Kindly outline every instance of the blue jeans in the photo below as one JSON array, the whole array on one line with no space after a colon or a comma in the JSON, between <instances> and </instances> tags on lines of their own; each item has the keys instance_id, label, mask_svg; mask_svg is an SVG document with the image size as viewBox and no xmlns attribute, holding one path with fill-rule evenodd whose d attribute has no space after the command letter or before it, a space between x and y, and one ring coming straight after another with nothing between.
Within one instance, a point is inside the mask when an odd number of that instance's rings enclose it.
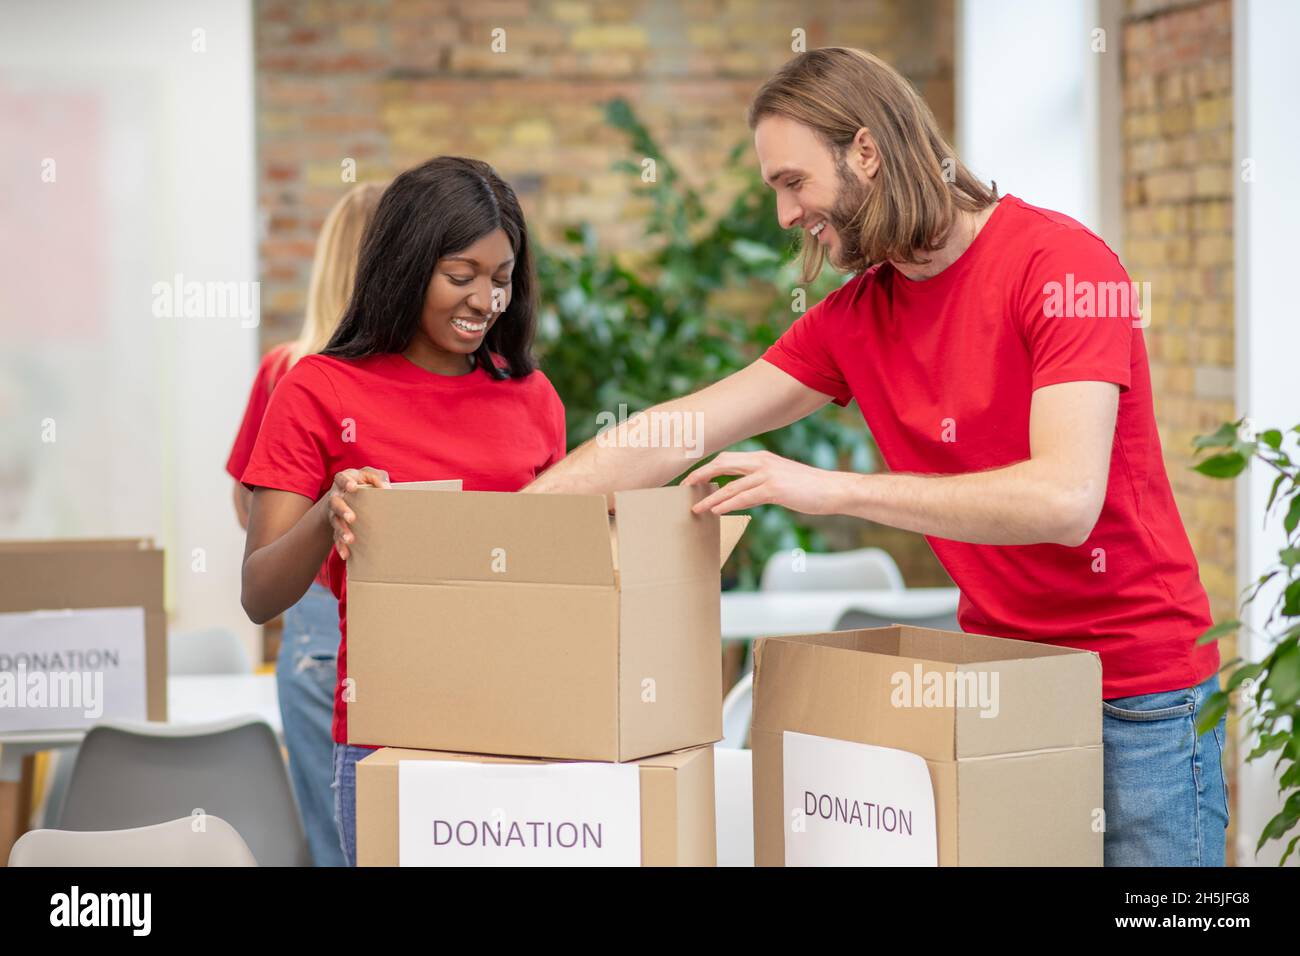
<instances>
[{"instance_id":1,"label":"blue jeans","mask_svg":"<svg viewBox=\"0 0 1300 956\"><path fill-rule=\"evenodd\" d=\"M276 680L291 782L314 863L318 866L344 866L344 860L335 826L331 785L333 778L331 726L336 679L336 666L340 637L338 603L331 591L314 582L304 596L286 612L276 670Z\"/></svg>"},{"instance_id":2,"label":"blue jeans","mask_svg":"<svg viewBox=\"0 0 1300 956\"><path fill-rule=\"evenodd\" d=\"M334 820L336 825L337 839L341 846L346 866L356 867L356 773L355 768L356 762L375 752L373 748L334 743L333 755Z\"/></svg>"},{"instance_id":3,"label":"blue jeans","mask_svg":"<svg viewBox=\"0 0 1300 956\"><path fill-rule=\"evenodd\" d=\"M1218 675L1187 689L1103 700L1104 798L1105 827L1104 862L1106 866L1224 866L1229 797L1222 764L1226 717L1215 727L1197 738L1193 728L1208 696L1220 688Z\"/></svg>"}]
</instances>

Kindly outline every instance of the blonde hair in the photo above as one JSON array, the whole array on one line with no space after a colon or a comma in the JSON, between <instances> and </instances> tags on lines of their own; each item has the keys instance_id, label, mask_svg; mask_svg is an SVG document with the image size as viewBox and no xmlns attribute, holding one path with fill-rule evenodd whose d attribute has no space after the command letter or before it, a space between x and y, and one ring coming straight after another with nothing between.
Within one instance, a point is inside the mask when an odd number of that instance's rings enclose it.
<instances>
[{"instance_id":1,"label":"blonde hair","mask_svg":"<svg viewBox=\"0 0 1300 956\"><path fill-rule=\"evenodd\" d=\"M332 337L348 305L355 279L361 241L375 214L384 185L372 183L361 183L353 187L335 204L326 217L316 243L303 326L298 337L290 346L290 363L294 363L304 356L321 351Z\"/></svg>"},{"instance_id":2,"label":"blonde hair","mask_svg":"<svg viewBox=\"0 0 1300 956\"><path fill-rule=\"evenodd\" d=\"M885 260L913 263L926 261L917 254L940 249L957 219L958 211L977 212L997 202L996 184L988 188L963 165L943 136L929 107L903 76L876 56L858 49L832 47L805 52L786 63L757 93L747 115L751 130L767 115L783 116L811 128L832 151L842 169L846 152L861 127L870 131L879 152L880 168L851 226L857 228L862 261L849 264L855 272ZM825 256L821 243L804 243L803 280L810 283L820 272Z\"/></svg>"}]
</instances>

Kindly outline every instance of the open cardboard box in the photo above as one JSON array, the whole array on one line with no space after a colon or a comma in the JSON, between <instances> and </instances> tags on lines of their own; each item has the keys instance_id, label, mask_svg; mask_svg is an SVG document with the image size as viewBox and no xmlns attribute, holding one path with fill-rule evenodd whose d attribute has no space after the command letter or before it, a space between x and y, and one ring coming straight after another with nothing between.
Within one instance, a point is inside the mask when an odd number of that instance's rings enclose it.
<instances>
[{"instance_id":1,"label":"open cardboard box","mask_svg":"<svg viewBox=\"0 0 1300 956\"><path fill-rule=\"evenodd\" d=\"M852 863L877 863L869 844L870 811L889 802L880 798L893 782L846 769L861 756L865 768L886 748L911 758L933 790L930 831L938 834L928 865L1101 866L1103 834L1101 664L1096 653L1044 644L899 625L890 627L760 639L755 647L753 742L755 864L760 865L846 863L846 848L859 839L867 848ZM804 759L818 739L849 743L822 748L831 758ZM818 853L791 852L793 840L819 846ZM823 797L811 807L801 804L808 792ZM908 836L922 831L919 808ZM832 811L822 816L805 812L821 804ZM890 852L888 834L874 847Z\"/></svg>"},{"instance_id":2,"label":"open cardboard box","mask_svg":"<svg viewBox=\"0 0 1300 956\"><path fill-rule=\"evenodd\" d=\"M617 492L613 519L603 495L553 495L459 491L459 482L427 482L384 489L365 487L354 499L356 541L348 561L348 734L350 743L444 751L623 762L715 741L721 737L720 568L743 532L748 517L691 514L690 506L710 492L699 486Z\"/></svg>"}]
</instances>

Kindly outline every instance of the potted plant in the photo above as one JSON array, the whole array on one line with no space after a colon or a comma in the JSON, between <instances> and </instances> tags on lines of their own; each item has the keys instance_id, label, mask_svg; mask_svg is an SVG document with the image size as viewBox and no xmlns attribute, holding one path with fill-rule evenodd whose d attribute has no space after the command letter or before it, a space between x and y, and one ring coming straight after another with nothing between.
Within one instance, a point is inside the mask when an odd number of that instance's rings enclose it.
<instances>
[{"instance_id":1,"label":"potted plant","mask_svg":"<svg viewBox=\"0 0 1300 956\"><path fill-rule=\"evenodd\" d=\"M1300 822L1300 691L1300 540L1296 533L1300 523L1300 467L1283 448L1284 432L1273 428L1256 433L1246 419L1223 424L1214 434L1196 437L1195 446L1203 458L1193 467L1200 473L1216 479L1230 479L1242 473L1254 460L1277 472L1265 507L1266 516L1281 511L1284 535L1276 563L1243 591L1241 607L1251 604L1266 586L1280 577L1276 599L1259 631L1270 642L1270 653L1255 663L1236 657L1226 663L1224 689L1209 697L1197 726L1198 735L1211 729L1228 709L1234 692L1238 693L1241 717L1249 720L1255 746L1245 759L1250 762L1276 753L1274 768L1283 802L1281 809L1266 825L1257 842L1256 853L1270 840L1283 840ZM1200 638L1200 644L1217 640L1246 628L1240 619L1218 622ZM1278 863L1283 865L1300 842L1300 834L1291 837ZM1300 424L1289 431L1300 432Z\"/></svg>"}]
</instances>

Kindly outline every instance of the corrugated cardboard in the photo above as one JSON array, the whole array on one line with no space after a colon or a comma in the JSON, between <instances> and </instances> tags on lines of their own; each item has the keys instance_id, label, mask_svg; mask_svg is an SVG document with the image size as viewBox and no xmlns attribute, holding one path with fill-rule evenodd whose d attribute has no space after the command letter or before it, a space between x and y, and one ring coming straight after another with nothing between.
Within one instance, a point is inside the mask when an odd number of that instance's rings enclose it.
<instances>
[{"instance_id":1,"label":"corrugated cardboard","mask_svg":"<svg viewBox=\"0 0 1300 956\"><path fill-rule=\"evenodd\" d=\"M790 731L910 751L926 759L934 789L940 865L1102 865L1102 836L1097 825L1102 796L1101 667L1097 654L1035 643L896 625L883 628L761 639L755 649L753 722L755 839L756 865L782 865L785 858L782 761L783 732ZM891 702L894 674L911 671L918 663L925 672L998 674L998 716L984 719L974 707L895 707Z\"/></svg>"},{"instance_id":2,"label":"corrugated cardboard","mask_svg":"<svg viewBox=\"0 0 1300 956\"><path fill-rule=\"evenodd\" d=\"M59 539L38 541L0 541L0 611L7 612L113 607L143 607L145 615L145 636L147 715L150 721L166 721L166 621L164 609L163 552L146 539Z\"/></svg>"},{"instance_id":3,"label":"corrugated cardboard","mask_svg":"<svg viewBox=\"0 0 1300 956\"><path fill-rule=\"evenodd\" d=\"M715 866L716 860L713 748L709 745L635 761L640 775L642 866ZM356 830L358 866L398 866L399 857L398 804L398 763L402 760L448 760L483 763L544 763L533 759L382 748L357 763Z\"/></svg>"},{"instance_id":4,"label":"corrugated cardboard","mask_svg":"<svg viewBox=\"0 0 1300 956\"><path fill-rule=\"evenodd\" d=\"M701 487L677 487L616 493L616 518L609 517L605 496L545 495L367 487L355 497L356 537L348 562L348 676L354 698L348 704L348 734L351 743L445 751L624 762L720 739L720 567L749 519L692 514L689 507L709 492Z\"/></svg>"}]
</instances>

